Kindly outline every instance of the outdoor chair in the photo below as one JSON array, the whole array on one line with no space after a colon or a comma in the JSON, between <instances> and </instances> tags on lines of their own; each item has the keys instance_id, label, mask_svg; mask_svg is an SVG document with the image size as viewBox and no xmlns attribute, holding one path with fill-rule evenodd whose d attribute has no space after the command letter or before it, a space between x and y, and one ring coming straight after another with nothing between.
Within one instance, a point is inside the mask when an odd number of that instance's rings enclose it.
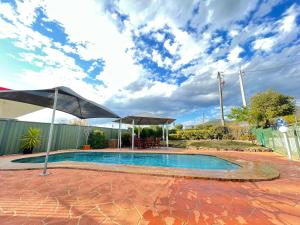
<instances>
[{"instance_id":1,"label":"outdoor chair","mask_svg":"<svg viewBox=\"0 0 300 225\"><path fill-rule=\"evenodd\" d=\"M144 141L140 138L136 138L134 142L136 142L134 144L137 148L141 149L144 148Z\"/></svg>"},{"instance_id":2,"label":"outdoor chair","mask_svg":"<svg viewBox=\"0 0 300 225\"><path fill-rule=\"evenodd\" d=\"M147 148L152 148L154 146L153 139L152 137L148 137L147 139L146 137L146 143L145 144Z\"/></svg>"},{"instance_id":3,"label":"outdoor chair","mask_svg":"<svg viewBox=\"0 0 300 225\"><path fill-rule=\"evenodd\" d=\"M160 143L160 139L161 138L157 137L155 139L155 147L159 148L161 146Z\"/></svg>"}]
</instances>

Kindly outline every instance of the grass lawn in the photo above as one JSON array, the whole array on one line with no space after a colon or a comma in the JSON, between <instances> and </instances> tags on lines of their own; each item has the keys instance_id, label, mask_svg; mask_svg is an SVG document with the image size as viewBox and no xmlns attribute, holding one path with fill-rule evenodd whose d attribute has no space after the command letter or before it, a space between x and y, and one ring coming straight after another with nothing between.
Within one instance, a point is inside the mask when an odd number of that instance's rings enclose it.
<instances>
[{"instance_id":1,"label":"grass lawn","mask_svg":"<svg viewBox=\"0 0 300 225\"><path fill-rule=\"evenodd\" d=\"M262 150L266 150L266 148L260 146L249 142L238 141L224 140L202 140L198 141L188 140L170 140L169 143L170 147L183 148L193 147L198 148L212 148L232 150L246 150L244 149L251 150L255 150L253 149Z\"/></svg>"}]
</instances>

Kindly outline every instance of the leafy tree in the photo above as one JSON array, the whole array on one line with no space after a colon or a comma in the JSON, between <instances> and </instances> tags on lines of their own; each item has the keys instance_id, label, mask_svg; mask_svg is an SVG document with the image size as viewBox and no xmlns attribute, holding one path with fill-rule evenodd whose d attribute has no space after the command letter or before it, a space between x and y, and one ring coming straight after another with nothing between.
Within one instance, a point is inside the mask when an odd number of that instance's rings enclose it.
<instances>
[{"instance_id":1,"label":"leafy tree","mask_svg":"<svg viewBox=\"0 0 300 225\"><path fill-rule=\"evenodd\" d=\"M231 109L230 115L229 113L227 116L230 120L231 119L235 120L239 122L242 122L249 121L249 109L246 107L234 107L232 108Z\"/></svg>"},{"instance_id":2,"label":"leafy tree","mask_svg":"<svg viewBox=\"0 0 300 225\"><path fill-rule=\"evenodd\" d=\"M251 123L254 123L258 125L263 122L265 123L277 117L279 117L293 114L296 110L296 106L294 97L290 96L283 95L283 94L270 89L264 92L259 93L252 97L250 103L250 117L249 119Z\"/></svg>"},{"instance_id":3,"label":"leafy tree","mask_svg":"<svg viewBox=\"0 0 300 225\"><path fill-rule=\"evenodd\" d=\"M183 125L181 124L177 124L175 127L176 130L182 130L183 129Z\"/></svg>"}]
</instances>

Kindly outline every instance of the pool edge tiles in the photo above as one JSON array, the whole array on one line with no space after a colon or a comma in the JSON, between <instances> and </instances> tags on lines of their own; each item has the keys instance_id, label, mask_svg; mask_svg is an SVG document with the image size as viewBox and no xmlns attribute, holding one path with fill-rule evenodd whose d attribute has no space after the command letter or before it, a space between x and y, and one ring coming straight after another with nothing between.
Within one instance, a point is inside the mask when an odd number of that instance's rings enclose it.
<instances>
[{"instance_id":1,"label":"pool edge tiles","mask_svg":"<svg viewBox=\"0 0 300 225\"><path fill-rule=\"evenodd\" d=\"M139 151L138 153L160 153L183 154L190 154L194 155L197 154L214 156L241 166L240 168L233 170L200 170L176 168L144 166L137 166L118 164L106 164L86 163L70 162L70 161L55 163L49 163L49 168L75 169L92 170L111 172L116 172L140 174L146 175L167 176L189 178L195 178L219 180L242 181L263 181L275 179L279 177L279 173L275 166L270 164L241 160L238 158L228 157L220 152L190 152L187 150L161 150ZM0 157L0 170L17 170L40 169L43 167L43 163L14 163L11 161L18 159L44 155L44 153L37 153L28 156L24 155L4 156ZM120 150L93 150L92 152L98 151L101 152L120 152ZM75 152L68 150L60 151L53 152L50 154L54 154L66 152ZM126 152L131 153L134 151L126 150L121 150L121 152ZM76 150L76 152L88 152L84 151ZM133 152L137 153L137 151Z\"/></svg>"}]
</instances>

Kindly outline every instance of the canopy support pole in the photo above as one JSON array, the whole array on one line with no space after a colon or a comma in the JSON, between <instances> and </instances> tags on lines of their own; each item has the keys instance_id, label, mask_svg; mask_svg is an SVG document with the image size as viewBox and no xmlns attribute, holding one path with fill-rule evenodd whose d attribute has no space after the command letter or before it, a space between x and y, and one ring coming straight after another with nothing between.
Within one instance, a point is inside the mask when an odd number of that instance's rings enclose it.
<instances>
[{"instance_id":1,"label":"canopy support pole","mask_svg":"<svg viewBox=\"0 0 300 225\"><path fill-rule=\"evenodd\" d=\"M45 159L43 171L40 175L44 176L48 175L47 170L48 158L51 146L52 141L53 129L55 117L56 107L57 106L58 90L59 89L55 88L54 99L52 115L52 118L49 133L48 139L47 148Z\"/></svg>"},{"instance_id":2,"label":"canopy support pole","mask_svg":"<svg viewBox=\"0 0 300 225\"><path fill-rule=\"evenodd\" d=\"M134 120L132 120L132 150L134 150Z\"/></svg>"},{"instance_id":3,"label":"canopy support pole","mask_svg":"<svg viewBox=\"0 0 300 225\"><path fill-rule=\"evenodd\" d=\"M138 127L138 138L140 138L140 124Z\"/></svg>"},{"instance_id":4,"label":"canopy support pole","mask_svg":"<svg viewBox=\"0 0 300 225\"><path fill-rule=\"evenodd\" d=\"M163 123L162 128L162 138L164 142L165 140L165 125Z\"/></svg>"},{"instance_id":5,"label":"canopy support pole","mask_svg":"<svg viewBox=\"0 0 300 225\"><path fill-rule=\"evenodd\" d=\"M168 149L169 145L169 140L168 136L169 134L168 127L168 123L166 123L166 145Z\"/></svg>"},{"instance_id":6,"label":"canopy support pole","mask_svg":"<svg viewBox=\"0 0 300 225\"><path fill-rule=\"evenodd\" d=\"M119 120L118 136L118 147L120 150L121 146L121 120Z\"/></svg>"},{"instance_id":7,"label":"canopy support pole","mask_svg":"<svg viewBox=\"0 0 300 225\"><path fill-rule=\"evenodd\" d=\"M120 121L120 150L122 147L122 128L121 130L122 122L122 118Z\"/></svg>"},{"instance_id":8,"label":"canopy support pole","mask_svg":"<svg viewBox=\"0 0 300 225\"><path fill-rule=\"evenodd\" d=\"M76 145L76 149L80 148L78 147L79 143L80 129L81 131L80 127L81 129L81 121L80 119L80 124L78 126L77 139Z\"/></svg>"}]
</instances>

